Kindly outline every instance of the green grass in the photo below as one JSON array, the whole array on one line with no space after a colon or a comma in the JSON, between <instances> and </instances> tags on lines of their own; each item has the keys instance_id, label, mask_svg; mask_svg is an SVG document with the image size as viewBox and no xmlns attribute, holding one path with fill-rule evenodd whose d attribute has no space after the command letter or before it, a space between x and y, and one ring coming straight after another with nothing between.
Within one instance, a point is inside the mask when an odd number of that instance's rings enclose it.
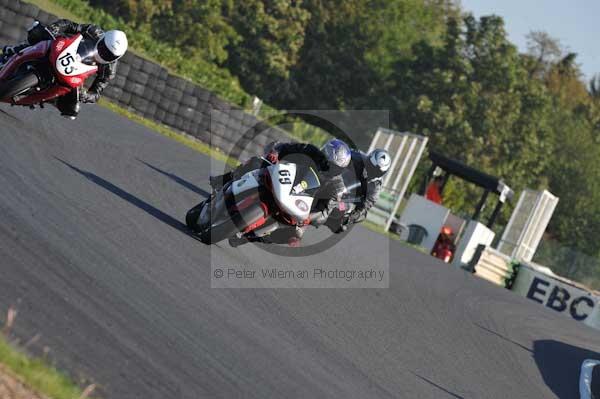
<instances>
[{"instance_id":1,"label":"green grass","mask_svg":"<svg viewBox=\"0 0 600 399\"><path fill-rule=\"evenodd\" d=\"M52 399L76 399L82 397L82 390L75 385L70 379L40 359L33 359L20 352L11 346L1 334L0 337L0 362L16 375L30 388Z\"/></svg>"},{"instance_id":2,"label":"green grass","mask_svg":"<svg viewBox=\"0 0 600 399\"><path fill-rule=\"evenodd\" d=\"M231 166L235 166L239 165L239 161L225 155L222 151L215 147L209 145L187 136L168 127L139 115L120 106L106 99L101 99L99 103L102 106L139 124L144 126L199 152L205 155L212 157L217 160L221 161Z\"/></svg>"},{"instance_id":3,"label":"green grass","mask_svg":"<svg viewBox=\"0 0 600 399\"><path fill-rule=\"evenodd\" d=\"M385 230L382 226L376 224L368 220L364 220L361 225L372 231L385 236L391 239L398 241L403 244L418 251L423 253L427 253L426 249L420 246L412 244L400 239L400 236Z\"/></svg>"}]
</instances>

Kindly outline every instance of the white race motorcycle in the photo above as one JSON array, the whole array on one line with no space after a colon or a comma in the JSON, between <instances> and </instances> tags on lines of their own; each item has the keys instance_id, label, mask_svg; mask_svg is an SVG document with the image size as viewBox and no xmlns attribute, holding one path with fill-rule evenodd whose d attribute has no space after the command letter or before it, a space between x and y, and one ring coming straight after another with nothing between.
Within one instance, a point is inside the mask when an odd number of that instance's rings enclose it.
<instances>
[{"instance_id":1,"label":"white race motorcycle","mask_svg":"<svg viewBox=\"0 0 600 399\"><path fill-rule=\"evenodd\" d=\"M282 161L278 163L248 172L240 178L227 184L219 191L206 200L189 210L186 216L186 223L199 237L204 244L215 244L227 238L262 238L268 236L280 228L286 226L302 226L310 223L311 211L317 200L315 194L321 185L318 175L312 167Z\"/></svg>"}]
</instances>

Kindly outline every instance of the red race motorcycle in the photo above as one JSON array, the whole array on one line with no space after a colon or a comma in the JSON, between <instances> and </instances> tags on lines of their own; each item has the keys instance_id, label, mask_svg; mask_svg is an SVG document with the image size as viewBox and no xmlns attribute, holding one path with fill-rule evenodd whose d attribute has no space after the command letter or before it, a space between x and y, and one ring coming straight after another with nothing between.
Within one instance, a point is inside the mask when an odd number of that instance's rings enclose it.
<instances>
[{"instance_id":1,"label":"red race motorcycle","mask_svg":"<svg viewBox=\"0 0 600 399\"><path fill-rule=\"evenodd\" d=\"M0 102L32 107L37 104L43 105L82 87L86 79L97 72L94 57L96 50L96 42L79 34L69 37L55 37L48 31L52 39L40 42L23 50L9 59L4 65L0 66Z\"/></svg>"}]
</instances>

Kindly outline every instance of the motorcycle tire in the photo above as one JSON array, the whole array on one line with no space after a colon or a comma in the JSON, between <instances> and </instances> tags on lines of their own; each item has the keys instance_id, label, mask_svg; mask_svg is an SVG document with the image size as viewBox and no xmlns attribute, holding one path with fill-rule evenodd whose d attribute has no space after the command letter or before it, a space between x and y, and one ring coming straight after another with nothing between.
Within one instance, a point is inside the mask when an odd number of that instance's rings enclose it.
<instances>
[{"instance_id":1,"label":"motorcycle tire","mask_svg":"<svg viewBox=\"0 0 600 399\"><path fill-rule=\"evenodd\" d=\"M186 217L186 224L193 232L199 233L201 230L197 223L199 219L199 216L204 206L207 201L203 201L195 206L187 212Z\"/></svg>"},{"instance_id":2,"label":"motorcycle tire","mask_svg":"<svg viewBox=\"0 0 600 399\"><path fill-rule=\"evenodd\" d=\"M31 72L11 79L6 81L0 82L0 100L8 100L17 95L21 93L38 85L39 80L36 74Z\"/></svg>"},{"instance_id":3,"label":"motorcycle tire","mask_svg":"<svg viewBox=\"0 0 600 399\"><path fill-rule=\"evenodd\" d=\"M229 217L222 220L217 223L211 225L201 229L199 233L199 237L202 242L209 245L217 243L233 236L245 227L254 223L264 216L264 211L258 204L254 204L238 212L234 213Z\"/></svg>"}]
</instances>

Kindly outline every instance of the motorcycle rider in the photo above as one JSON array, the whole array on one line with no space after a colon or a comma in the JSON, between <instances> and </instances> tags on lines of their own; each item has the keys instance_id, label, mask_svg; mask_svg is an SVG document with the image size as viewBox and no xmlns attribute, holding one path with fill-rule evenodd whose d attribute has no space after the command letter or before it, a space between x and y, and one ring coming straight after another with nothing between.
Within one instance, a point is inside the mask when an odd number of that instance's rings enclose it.
<instances>
[{"instance_id":1,"label":"motorcycle rider","mask_svg":"<svg viewBox=\"0 0 600 399\"><path fill-rule=\"evenodd\" d=\"M345 209L335 208L330 214L329 218L325 224L329 227L332 232L339 233L346 231L349 225L362 222L366 217L368 212L376 202L382 189L383 176L387 173L391 165L391 156L385 149L375 149L368 154L356 150L352 150L351 159L351 166L355 175L360 181L360 186L359 194L361 202L346 215Z\"/></svg>"},{"instance_id":2,"label":"motorcycle rider","mask_svg":"<svg viewBox=\"0 0 600 399\"><path fill-rule=\"evenodd\" d=\"M223 175L210 177L210 183L214 190L218 190L231 181L238 179L247 172L284 160L299 164L312 164L323 183L315 195L316 202L310 216L310 224L317 225L325 223L332 209L336 208L339 197L344 190L344 184L340 174L350 164L351 156L350 147L340 139L329 140L321 149L311 144L297 143L271 143L265 147L265 157L253 157L235 169ZM291 246L298 246L304 232L304 226L285 226L275 232L266 240L279 243L287 242ZM238 240L229 240L233 247L249 241L245 238ZM255 238L250 241L266 241L261 238Z\"/></svg>"},{"instance_id":3,"label":"motorcycle rider","mask_svg":"<svg viewBox=\"0 0 600 399\"><path fill-rule=\"evenodd\" d=\"M68 36L80 33L86 37L96 41L95 61L98 66L97 76L87 91L75 89L68 94L59 98L55 104L63 116L74 120L80 112L80 103L97 103L103 91L116 74L118 60L124 55L128 47L128 41L125 33L118 30L112 30L105 32L98 26L90 24L79 24L66 19L61 19L45 27L41 23L36 23L29 29L26 43L14 46L5 46L0 61L0 65L6 62L9 58L30 46L45 40L50 40L54 36Z\"/></svg>"}]
</instances>

